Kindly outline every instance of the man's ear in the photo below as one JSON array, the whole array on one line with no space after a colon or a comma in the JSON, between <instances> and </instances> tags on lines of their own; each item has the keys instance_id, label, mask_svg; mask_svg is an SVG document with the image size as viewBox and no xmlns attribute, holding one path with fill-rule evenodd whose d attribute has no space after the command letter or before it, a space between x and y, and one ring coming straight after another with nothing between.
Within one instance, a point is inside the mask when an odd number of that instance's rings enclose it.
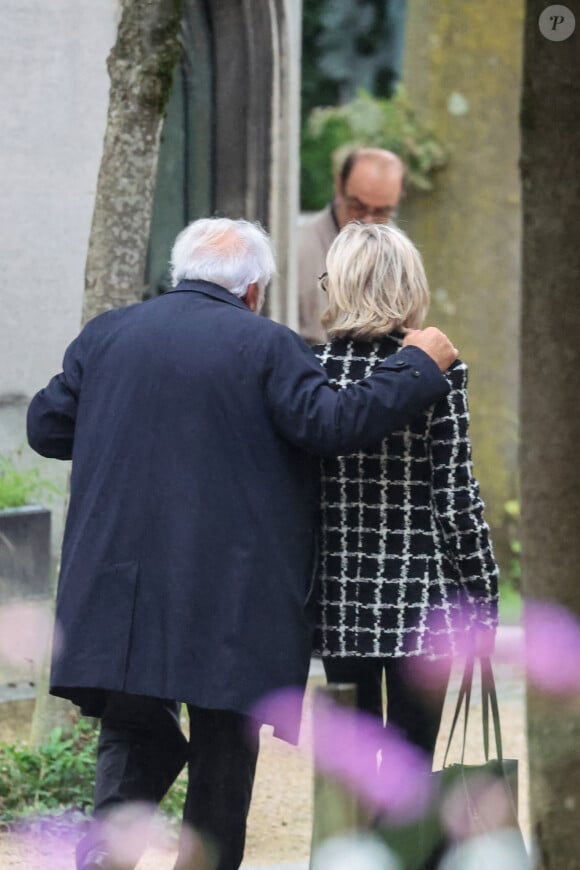
<instances>
[{"instance_id":1,"label":"man's ear","mask_svg":"<svg viewBox=\"0 0 580 870\"><path fill-rule=\"evenodd\" d=\"M253 312L257 313L260 293L258 282L248 284L246 294L242 298L245 303Z\"/></svg>"}]
</instances>

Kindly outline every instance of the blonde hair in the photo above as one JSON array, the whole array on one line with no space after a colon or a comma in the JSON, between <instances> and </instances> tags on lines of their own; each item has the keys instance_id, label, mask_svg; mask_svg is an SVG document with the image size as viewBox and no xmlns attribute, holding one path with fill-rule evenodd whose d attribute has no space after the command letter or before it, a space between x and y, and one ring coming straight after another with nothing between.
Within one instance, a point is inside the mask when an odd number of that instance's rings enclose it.
<instances>
[{"instance_id":1,"label":"blonde hair","mask_svg":"<svg viewBox=\"0 0 580 870\"><path fill-rule=\"evenodd\" d=\"M373 340L397 329L420 328L428 309L430 300L429 289L420 254L404 232L390 224L351 222L342 229L329 249L326 260L327 276L328 308L321 319L331 338L347 336L368 340Z\"/></svg>"}]
</instances>

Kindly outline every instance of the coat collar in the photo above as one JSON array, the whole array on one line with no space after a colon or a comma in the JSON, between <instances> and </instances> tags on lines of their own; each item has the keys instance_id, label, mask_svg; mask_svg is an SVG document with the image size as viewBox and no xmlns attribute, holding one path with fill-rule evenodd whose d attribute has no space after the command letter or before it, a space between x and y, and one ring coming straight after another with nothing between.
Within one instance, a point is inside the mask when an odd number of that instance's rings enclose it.
<instances>
[{"instance_id":1,"label":"coat collar","mask_svg":"<svg viewBox=\"0 0 580 870\"><path fill-rule=\"evenodd\" d=\"M198 292L222 302L225 302L250 312L248 307L242 300L231 293L225 288L217 284L211 282L200 280L181 280L174 289L170 290L167 295L180 292Z\"/></svg>"}]
</instances>

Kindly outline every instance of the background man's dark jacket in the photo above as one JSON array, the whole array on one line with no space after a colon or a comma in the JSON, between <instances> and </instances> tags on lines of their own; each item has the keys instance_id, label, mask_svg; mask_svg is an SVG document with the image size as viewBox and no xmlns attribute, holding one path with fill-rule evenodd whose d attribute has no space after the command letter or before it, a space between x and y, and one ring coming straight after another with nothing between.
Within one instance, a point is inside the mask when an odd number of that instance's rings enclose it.
<instances>
[{"instance_id":1,"label":"background man's dark jacket","mask_svg":"<svg viewBox=\"0 0 580 870\"><path fill-rule=\"evenodd\" d=\"M252 313L242 301L215 284L185 281L163 297L101 315L90 322L66 351L62 372L34 397L27 416L30 445L44 456L73 460L70 498L57 600L58 643L52 669L51 692L87 706L88 690L117 690L184 701L197 706L246 712L265 694L287 686L303 687L309 667L319 463L316 454L345 453L376 442L447 392L448 385L431 359L419 349L408 348L381 366L375 378L346 391L334 392L308 346L289 329ZM291 738L295 738L294 722L273 722Z\"/></svg>"}]
</instances>

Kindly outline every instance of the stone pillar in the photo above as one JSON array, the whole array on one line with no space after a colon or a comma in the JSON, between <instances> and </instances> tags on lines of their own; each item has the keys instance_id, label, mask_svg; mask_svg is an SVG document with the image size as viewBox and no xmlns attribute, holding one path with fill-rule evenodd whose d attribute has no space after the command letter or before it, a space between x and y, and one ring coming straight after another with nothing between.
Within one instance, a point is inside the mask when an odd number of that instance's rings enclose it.
<instances>
[{"instance_id":1,"label":"stone pillar","mask_svg":"<svg viewBox=\"0 0 580 870\"><path fill-rule=\"evenodd\" d=\"M49 4L31 0L4 0L0 5L0 54L3 58L0 79L0 172L4 182L0 204L0 234L3 249L0 331L0 453L11 453L25 446L25 417L29 399L61 367L63 350L79 331L82 304L85 260L107 112L108 86L106 58L114 39L120 0L52 0ZM23 465L34 465L64 491L69 465L42 459L26 448L22 457ZM52 501L53 551L58 552L63 522L62 499Z\"/></svg>"},{"instance_id":2,"label":"stone pillar","mask_svg":"<svg viewBox=\"0 0 580 870\"><path fill-rule=\"evenodd\" d=\"M214 0L210 4L215 56L215 209L221 214L261 221L271 233L277 250L278 274L268 295L264 314L295 327L297 320L294 239L298 210L298 179L301 0Z\"/></svg>"},{"instance_id":3,"label":"stone pillar","mask_svg":"<svg viewBox=\"0 0 580 870\"><path fill-rule=\"evenodd\" d=\"M504 503L517 494L518 375L520 243L520 205L518 168L519 146L518 116L521 81L523 1L482 0L478 3L466 3L461 0L409 0L403 81L421 119L430 124L448 153L448 164L436 178L433 192L410 195L403 203L399 225L407 231L423 254L432 294L429 322L449 332L470 370L470 405L475 464L500 560L505 564L507 555L503 531Z\"/></svg>"},{"instance_id":4,"label":"stone pillar","mask_svg":"<svg viewBox=\"0 0 580 870\"><path fill-rule=\"evenodd\" d=\"M302 7L301 0L277 0L277 29L274 35L275 51L272 127L270 211L270 228L277 248L278 276L271 289L270 298L270 316L294 329L298 328L297 257L297 240L296 233L299 205L299 142L300 120L300 74Z\"/></svg>"}]
</instances>

